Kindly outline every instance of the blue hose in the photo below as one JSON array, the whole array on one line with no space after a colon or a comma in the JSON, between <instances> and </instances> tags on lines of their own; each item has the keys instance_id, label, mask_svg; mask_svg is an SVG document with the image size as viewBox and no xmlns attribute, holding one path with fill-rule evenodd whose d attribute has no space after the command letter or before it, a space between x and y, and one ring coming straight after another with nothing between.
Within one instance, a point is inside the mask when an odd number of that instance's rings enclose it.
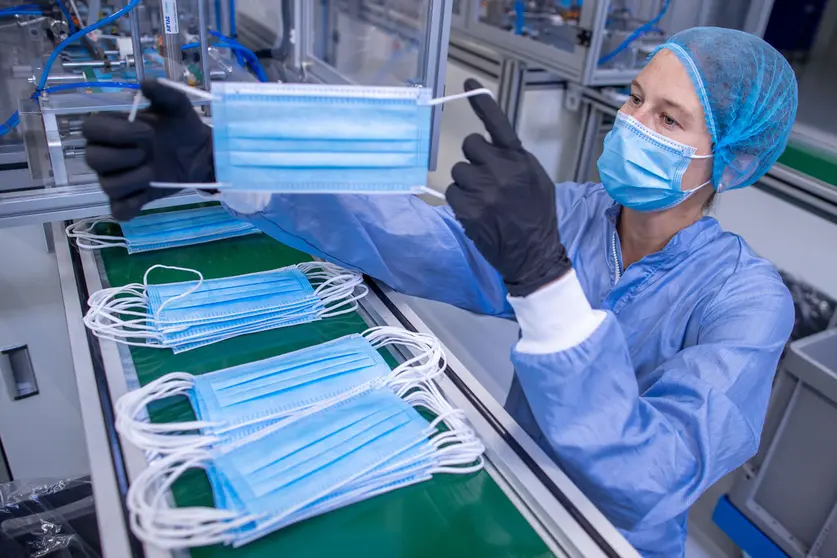
<instances>
[{"instance_id":1,"label":"blue hose","mask_svg":"<svg viewBox=\"0 0 837 558\"><path fill-rule=\"evenodd\" d=\"M660 12L655 17L638 28L630 35L618 46L614 50L607 54L602 56L598 61L599 65L605 64L609 62L628 47L631 43L645 34L653 30L665 14L670 6L671 0L665 0Z\"/></svg>"},{"instance_id":2,"label":"blue hose","mask_svg":"<svg viewBox=\"0 0 837 558\"><path fill-rule=\"evenodd\" d=\"M41 8L37 4L33 4L24 4L0 9L0 17L4 16L21 15L42 15Z\"/></svg>"},{"instance_id":3,"label":"blue hose","mask_svg":"<svg viewBox=\"0 0 837 558\"><path fill-rule=\"evenodd\" d=\"M522 0L516 0L514 4L515 16L515 35L522 35L525 27L525 2Z\"/></svg>"},{"instance_id":4,"label":"blue hose","mask_svg":"<svg viewBox=\"0 0 837 558\"><path fill-rule=\"evenodd\" d=\"M70 33L75 33L77 30L77 28L68 9L66 7L62 0L56 0L57 5L68 22L68 26Z\"/></svg>"},{"instance_id":5,"label":"blue hose","mask_svg":"<svg viewBox=\"0 0 837 558\"><path fill-rule=\"evenodd\" d=\"M117 82L80 82L78 83L69 83L48 87L42 91L49 93L81 88L98 88L131 89L135 90L140 89L140 85L135 83ZM10 133L19 123L19 112L15 111L4 124L0 124L0 137ZM41 91L35 91L30 98L36 100Z\"/></svg>"},{"instance_id":6,"label":"blue hose","mask_svg":"<svg viewBox=\"0 0 837 558\"><path fill-rule=\"evenodd\" d=\"M243 45L233 38L227 37L213 30L208 32L219 40L217 46L229 48L237 55L236 57L243 66L246 60L246 63L261 82L267 82L268 80L266 73L260 61L253 51Z\"/></svg>"}]
</instances>

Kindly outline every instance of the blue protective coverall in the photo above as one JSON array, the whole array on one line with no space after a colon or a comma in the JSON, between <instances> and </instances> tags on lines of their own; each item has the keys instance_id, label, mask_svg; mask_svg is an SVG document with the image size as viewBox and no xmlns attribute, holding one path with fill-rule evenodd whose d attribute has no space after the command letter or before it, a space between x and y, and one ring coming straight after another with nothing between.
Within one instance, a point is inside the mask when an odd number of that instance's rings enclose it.
<instances>
[{"instance_id":1,"label":"blue protective coverall","mask_svg":"<svg viewBox=\"0 0 837 558\"><path fill-rule=\"evenodd\" d=\"M506 406L510 413L644 556L684 556L687 508L713 483L745 462L757 449L776 365L794 323L792 298L771 264L755 255L742 238L722 230L715 219L706 217L678 233L664 249L635 263L621 274L620 247L615 225L620 210L599 184L564 183L556 186L560 235L591 307L607 311L603 320L587 338L566 350L544 354L523 353L519 345L511 351L516 375ZM359 269L403 293L446 302L478 313L515 318L501 277L483 258L446 207L431 207L414 196L364 196L305 195L273 197L265 210L250 215L233 212L282 242L349 268ZM556 306L554 314L564 320L575 319Z\"/></svg>"}]
</instances>

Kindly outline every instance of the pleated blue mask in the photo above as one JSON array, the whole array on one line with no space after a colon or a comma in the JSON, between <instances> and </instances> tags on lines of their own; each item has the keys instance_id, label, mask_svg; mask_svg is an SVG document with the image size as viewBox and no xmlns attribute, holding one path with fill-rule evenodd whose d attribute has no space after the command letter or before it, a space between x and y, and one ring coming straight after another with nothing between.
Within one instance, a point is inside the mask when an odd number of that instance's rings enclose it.
<instances>
[{"instance_id":1,"label":"pleated blue mask","mask_svg":"<svg viewBox=\"0 0 837 558\"><path fill-rule=\"evenodd\" d=\"M639 211L656 211L674 207L711 182L709 181L689 190L682 190L682 177L692 159L708 159L713 155L695 155L696 148L675 141L651 130L632 117L619 111L613 128L605 138L603 152L597 164L603 186L610 196L620 205Z\"/></svg>"},{"instance_id":2,"label":"pleated blue mask","mask_svg":"<svg viewBox=\"0 0 837 558\"><path fill-rule=\"evenodd\" d=\"M197 348L235 336L308 322L353 311L367 291L361 274L344 270L333 264L322 262L305 262L294 266L243 275L206 280L198 270L158 265L152 266L146 273L143 283L103 289L91 295L85 323L97 336L128 344L170 348L176 353ZM199 280L150 285L148 274L158 267L193 273Z\"/></svg>"},{"instance_id":3,"label":"pleated blue mask","mask_svg":"<svg viewBox=\"0 0 837 558\"><path fill-rule=\"evenodd\" d=\"M363 335L353 334L290 353L197 376L181 372L166 375L135 391L127 394L117 401L117 429L123 437L144 450L162 454L189 448L242 444L263 435L265 429L280 429L305 415L315 413L365 392L384 387L398 390L415 382L426 382L440 374L444 367L438 342L434 339L395 328L384 327L367 330ZM169 425L155 425L142 420L149 402L182 395L189 399L197 420ZM390 345L401 345L413 352L414 358L391 370L377 349Z\"/></svg>"},{"instance_id":4,"label":"pleated blue mask","mask_svg":"<svg viewBox=\"0 0 837 558\"><path fill-rule=\"evenodd\" d=\"M118 223L122 230L122 237L117 236L97 234L95 229L98 224L118 224L115 220L109 217L99 217L79 220L68 226L66 230L68 237L74 238L78 247L82 249L99 249L111 247L124 247L131 254L204 243L246 235L260 233L259 229L250 223L235 218L221 206L209 206L200 208L147 214L141 215L130 221Z\"/></svg>"},{"instance_id":5,"label":"pleated blue mask","mask_svg":"<svg viewBox=\"0 0 837 558\"><path fill-rule=\"evenodd\" d=\"M416 192L427 184L431 122L430 90L420 88L336 86L304 84L269 84L213 83L213 136L216 180L228 189L297 192L375 191Z\"/></svg>"},{"instance_id":6,"label":"pleated blue mask","mask_svg":"<svg viewBox=\"0 0 837 558\"><path fill-rule=\"evenodd\" d=\"M390 392L381 390L368 393L340 407L306 418L291 429L269 436L216 459L215 466L220 476L229 486L228 490L239 497L247 513L267 518L257 523L254 533L250 533L248 539L272 531L293 521L294 515L317 503L321 514L333 508L323 505L337 496L336 492L395 460L421 461L428 471L436 464L432 459L421 460L423 456L432 456L435 450L429 441L428 423L408 404ZM366 489L372 488L367 480Z\"/></svg>"},{"instance_id":7,"label":"pleated blue mask","mask_svg":"<svg viewBox=\"0 0 837 558\"><path fill-rule=\"evenodd\" d=\"M425 391L419 385L403 399L389 389L371 390L299 419L286 428L247 442L221 446L212 452L188 448L158 460L133 482L127 498L133 532L143 540L170 548L182 548L224 542L237 547L291 524L322 513L430 478L435 473L469 474L481 469L484 448L470 428L461 420L462 414L443 400L437 388L427 386ZM207 470L215 499L215 508L167 509L164 515L158 512L164 501L157 492L162 482L169 484L193 466ZM442 414L430 423L413 408L414 404ZM448 428L441 432L437 426L443 419Z\"/></svg>"},{"instance_id":8,"label":"pleated blue mask","mask_svg":"<svg viewBox=\"0 0 837 558\"><path fill-rule=\"evenodd\" d=\"M354 334L325 343L268 359L202 375L195 377L193 404L198 419L228 425L248 424L267 416L277 420L348 391L358 386L389 375L391 370L381 356L364 337Z\"/></svg>"}]
</instances>

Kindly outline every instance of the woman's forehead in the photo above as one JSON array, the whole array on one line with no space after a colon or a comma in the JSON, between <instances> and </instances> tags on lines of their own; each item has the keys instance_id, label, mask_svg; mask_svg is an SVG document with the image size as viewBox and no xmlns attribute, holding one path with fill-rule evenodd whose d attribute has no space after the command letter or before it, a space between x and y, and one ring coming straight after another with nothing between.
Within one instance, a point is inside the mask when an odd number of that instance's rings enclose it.
<instances>
[{"instance_id":1,"label":"woman's forehead","mask_svg":"<svg viewBox=\"0 0 837 558\"><path fill-rule=\"evenodd\" d=\"M642 89L646 99L652 102L656 100L678 105L696 116L703 117L703 108L691 79L679 58L669 50L664 48L657 52L637 77L636 81Z\"/></svg>"}]
</instances>

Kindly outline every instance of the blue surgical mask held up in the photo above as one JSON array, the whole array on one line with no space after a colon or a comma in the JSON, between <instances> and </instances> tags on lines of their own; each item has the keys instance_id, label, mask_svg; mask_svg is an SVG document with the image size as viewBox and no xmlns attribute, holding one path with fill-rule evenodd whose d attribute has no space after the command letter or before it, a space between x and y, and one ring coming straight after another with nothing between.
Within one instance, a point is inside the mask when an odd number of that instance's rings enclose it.
<instances>
[{"instance_id":1,"label":"blue surgical mask held up","mask_svg":"<svg viewBox=\"0 0 837 558\"><path fill-rule=\"evenodd\" d=\"M677 142L650 129L631 116L619 112L613 127L605 139L603 152L597 164L603 185L610 196L622 206L639 211L656 211L671 208L681 203L701 188L711 183L711 179L688 190L682 190L682 178L692 159L712 159L713 155L695 155L696 148Z\"/></svg>"},{"instance_id":2,"label":"blue surgical mask held up","mask_svg":"<svg viewBox=\"0 0 837 558\"><path fill-rule=\"evenodd\" d=\"M481 94L494 95L485 87L433 100L430 90L413 87L381 87L341 85L214 82L211 94L161 79L162 83L212 101L213 139L216 184L150 183L155 187L174 187L214 188L223 191L267 191L277 193L359 193L374 194L397 193L437 193L427 188L432 107L453 100Z\"/></svg>"}]
</instances>

